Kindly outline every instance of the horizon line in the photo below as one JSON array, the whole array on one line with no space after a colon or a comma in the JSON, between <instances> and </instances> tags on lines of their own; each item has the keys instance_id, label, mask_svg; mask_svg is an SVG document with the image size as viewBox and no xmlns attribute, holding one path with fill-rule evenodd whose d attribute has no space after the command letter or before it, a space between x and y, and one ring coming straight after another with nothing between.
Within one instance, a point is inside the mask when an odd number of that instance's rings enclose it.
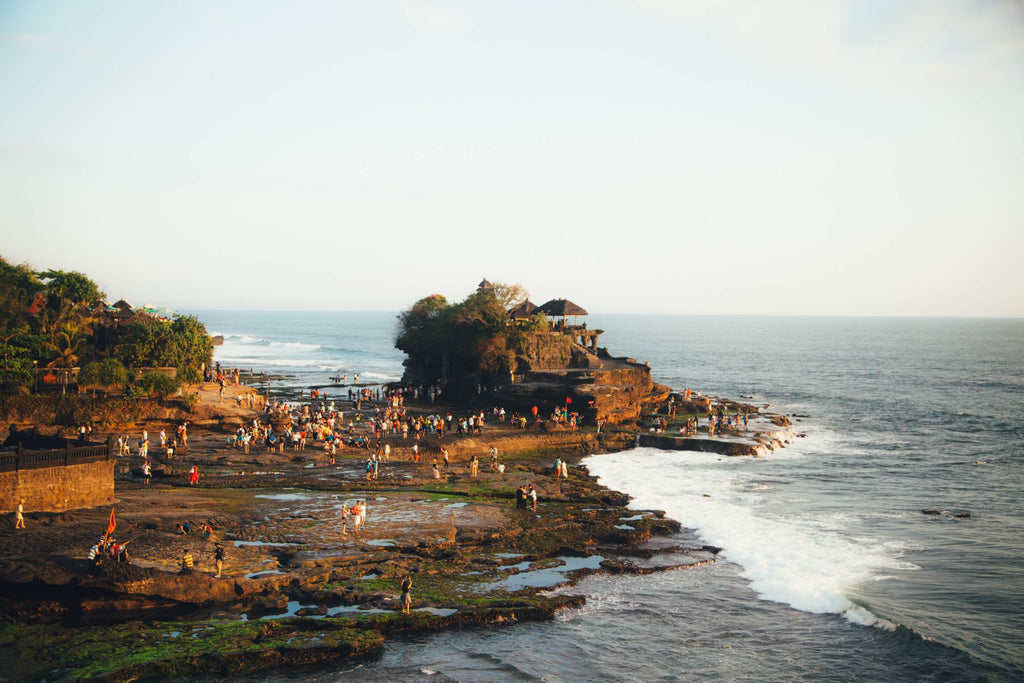
<instances>
[{"instance_id":1,"label":"horizon line","mask_svg":"<svg viewBox=\"0 0 1024 683\"><path fill-rule=\"evenodd\" d=\"M946 320L1024 320L1024 316L917 315L897 314L846 314L838 313L832 314L810 313L678 313L656 312L609 312L589 313L588 316L614 315L632 316L687 317L750 318L798 318L893 319ZM400 314L404 309L276 309L234 308L187 308L191 312L278 313L313 314L322 313L361 313ZM582 318L587 316L574 316Z\"/></svg>"}]
</instances>

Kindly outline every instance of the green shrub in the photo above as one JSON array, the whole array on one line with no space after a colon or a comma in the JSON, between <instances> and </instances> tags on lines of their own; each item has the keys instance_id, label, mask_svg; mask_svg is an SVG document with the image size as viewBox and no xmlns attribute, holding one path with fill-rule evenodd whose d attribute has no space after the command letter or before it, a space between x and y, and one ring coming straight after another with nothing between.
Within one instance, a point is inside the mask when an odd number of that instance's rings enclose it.
<instances>
[{"instance_id":1,"label":"green shrub","mask_svg":"<svg viewBox=\"0 0 1024 683\"><path fill-rule=\"evenodd\" d=\"M145 374L136 384L139 388L146 392L147 395L154 395L161 400L167 398L177 392L180 386L178 381L164 374L155 372Z\"/></svg>"}]
</instances>

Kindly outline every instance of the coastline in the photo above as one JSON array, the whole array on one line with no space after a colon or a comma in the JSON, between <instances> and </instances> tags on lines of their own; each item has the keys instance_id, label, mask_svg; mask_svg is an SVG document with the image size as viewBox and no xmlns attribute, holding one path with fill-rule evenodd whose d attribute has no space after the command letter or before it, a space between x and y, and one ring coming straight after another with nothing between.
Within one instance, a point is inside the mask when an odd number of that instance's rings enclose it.
<instances>
[{"instance_id":1,"label":"coastline","mask_svg":"<svg viewBox=\"0 0 1024 683\"><path fill-rule=\"evenodd\" d=\"M90 576L83 557L110 512L104 508L28 516L29 528L21 536L3 532L10 551L0 567L5 623L0 631L0 643L16 646L8 671L31 665L70 678L85 675L123 681L140 675L253 671L370 656L381 650L389 633L552 618L556 611L581 604L580 596L543 596L545 589L572 583L590 572L643 573L703 565L715 561L715 547L683 547L664 540L680 526L657 511L627 511L628 496L603 487L577 464L585 455L628 449L640 438L670 438L630 429L576 432L540 420L524 431L487 422L481 434L447 439L453 467L441 480L432 479L430 462L438 451L426 436L418 464L411 461L408 442L398 437L383 478L368 484L359 466L367 451L340 454L336 466L326 465L324 453L311 450L247 456L224 446L224 427L252 414L218 402L209 386L200 396L211 422L190 434L190 453L155 461L161 472L147 488L132 473L132 462L118 463L118 534L132 539L133 565L106 562ZM224 579L214 579L206 550L197 551L198 570L189 575L176 574L177 557L196 538L172 532L179 521L210 522L216 531L206 544L222 539L230 550ZM83 654L77 649L83 634L48 635L55 623L81 622L97 643L124 634L146 646ZM338 505L359 499L370 500L369 525L360 540L338 533ZM164 634L189 628L211 629L225 636L201 656ZM536 484L540 500L536 514L513 507L514 487L528 481ZM414 578L412 615L397 612L398 586L404 573ZM489 447L497 447L507 470L501 474L485 466ZM552 465L556 456L572 464L568 479L553 478ZM187 465L198 464L203 475L197 487L186 484ZM482 459L479 478L470 477L467 460L474 454ZM42 639L54 662L33 661ZM788 431L763 446L783 445Z\"/></svg>"}]
</instances>

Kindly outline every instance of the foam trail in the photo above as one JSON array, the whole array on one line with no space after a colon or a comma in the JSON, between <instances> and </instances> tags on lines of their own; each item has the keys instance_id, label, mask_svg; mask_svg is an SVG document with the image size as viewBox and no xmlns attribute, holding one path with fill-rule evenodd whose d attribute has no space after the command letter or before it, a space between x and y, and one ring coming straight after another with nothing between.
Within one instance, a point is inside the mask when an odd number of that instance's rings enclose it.
<instances>
[{"instance_id":1,"label":"foam trail","mask_svg":"<svg viewBox=\"0 0 1024 683\"><path fill-rule=\"evenodd\" d=\"M841 614L853 623L891 628L891 624L851 601L845 593L859 583L874 579L879 569L904 569L878 541L845 535L842 518L814 517L786 511L767 511L762 504L771 489L758 484L759 476L745 470L740 459L724 459L714 454L666 452L642 448L623 453L588 457L584 464L606 485L634 496L632 507L663 510L686 527L695 530L703 541L723 549L720 556L741 567L743 575L760 598L785 604L805 612Z\"/></svg>"}]
</instances>

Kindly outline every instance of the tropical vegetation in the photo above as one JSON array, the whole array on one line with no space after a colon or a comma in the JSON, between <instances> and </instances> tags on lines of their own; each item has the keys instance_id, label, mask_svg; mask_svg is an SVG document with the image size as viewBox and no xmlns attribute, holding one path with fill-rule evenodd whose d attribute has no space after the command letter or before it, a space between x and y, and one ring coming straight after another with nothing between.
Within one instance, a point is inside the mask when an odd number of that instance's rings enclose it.
<instances>
[{"instance_id":1,"label":"tropical vegetation","mask_svg":"<svg viewBox=\"0 0 1024 683\"><path fill-rule=\"evenodd\" d=\"M178 316L170 320L142 313L119 321L105 302L106 295L88 276L76 271L53 270L37 271L25 264L15 265L0 257L0 393L19 393L38 388L36 369L50 369L46 376L58 378L65 390L70 378L76 377L79 386L118 392L126 391L135 376L142 376L140 390L160 396L176 392L180 382L197 383L212 360L213 342L200 321L193 316ZM177 369L176 379L161 380L141 375L140 369L170 366Z\"/></svg>"},{"instance_id":2,"label":"tropical vegetation","mask_svg":"<svg viewBox=\"0 0 1024 683\"><path fill-rule=\"evenodd\" d=\"M448 392L465 393L473 391L478 384L501 384L508 381L511 373L515 371L515 359L529 333L548 328L542 313L524 324L510 325L509 309L523 302L528 294L520 285L494 283L473 293L461 302L450 304L443 295L435 294L419 299L413 306L399 314L394 346L407 354L407 376L415 377L429 384L440 383Z\"/></svg>"}]
</instances>

